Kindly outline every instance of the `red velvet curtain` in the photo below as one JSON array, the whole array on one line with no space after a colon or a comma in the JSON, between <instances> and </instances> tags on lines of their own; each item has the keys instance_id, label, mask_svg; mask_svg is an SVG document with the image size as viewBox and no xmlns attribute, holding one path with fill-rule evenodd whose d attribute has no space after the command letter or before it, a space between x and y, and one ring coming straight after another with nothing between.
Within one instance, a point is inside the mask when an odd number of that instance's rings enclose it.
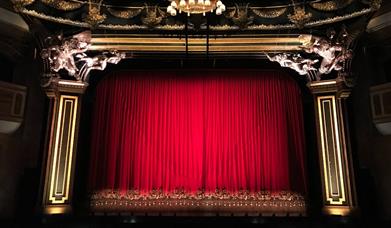
<instances>
[{"instance_id":1,"label":"red velvet curtain","mask_svg":"<svg viewBox=\"0 0 391 228\"><path fill-rule=\"evenodd\" d=\"M179 188L191 193L199 190L212 191L223 189L232 192L240 190L259 191L293 191L305 193L305 183L304 152L305 148L301 99L300 90L295 82L289 76L276 72L242 71L230 72L226 71L184 72L165 71L159 72L132 71L119 73L107 77L98 85L97 90L92 132L91 183L92 190L108 189L123 190L135 189L144 192L159 189L169 192Z\"/></svg>"}]
</instances>

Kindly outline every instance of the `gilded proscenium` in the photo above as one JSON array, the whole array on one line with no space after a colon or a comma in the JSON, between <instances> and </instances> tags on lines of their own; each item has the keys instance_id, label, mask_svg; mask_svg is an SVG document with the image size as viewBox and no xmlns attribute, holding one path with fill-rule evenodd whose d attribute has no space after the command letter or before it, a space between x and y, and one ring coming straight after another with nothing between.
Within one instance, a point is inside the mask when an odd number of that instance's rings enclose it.
<instances>
[{"instance_id":1,"label":"gilded proscenium","mask_svg":"<svg viewBox=\"0 0 391 228\"><path fill-rule=\"evenodd\" d=\"M55 0L42 0L40 1L47 5L48 5L56 9L64 11L71 11L77 9L78 9L84 5L84 3L80 2L73 1Z\"/></svg>"},{"instance_id":2,"label":"gilded proscenium","mask_svg":"<svg viewBox=\"0 0 391 228\"><path fill-rule=\"evenodd\" d=\"M319 2L313 2L308 4L313 8L317 10L324 11L333 11L342 9L350 5L354 0L329 0L331 1Z\"/></svg>"},{"instance_id":3,"label":"gilded proscenium","mask_svg":"<svg viewBox=\"0 0 391 228\"><path fill-rule=\"evenodd\" d=\"M50 204L63 204L68 202L70 191L71 173L74 159L73 159L75 143L76 120L78 111L78 96L61 95L59 99L59 104L57 120L54 138L54 143L53 152L50 162L49 160L50 170L48 202Z\"/></svg>"},{"instance_id":4,"label":"gilded proscenium","mask_svg":"<svg viewBox=\"0 0 391 228\"><path fill-rule=\"evenodd\" d=\"M215 52L222 53L227 52L231 53L236 52L248 52L261 53L267 51L281 50L282 51L294 50L299 51L301 45L305 45L311 42L311 35L306 35L289 35L285 36L277 35L273 35L253 36L249 37L243 36L221 37L209 40L209 52L211 53ZM157 35L141 36L124 35L120 36L113 34L94 34L92 37L90 50L102 50L113 49L123 51L130 51L149 52L153 51L166 52L182 52L186 51L186 43L185 39L170 37L162 37ZM188 52L205 52L207 43L205 38L199 38L189 37L188 42Z\"/></svg>"},{"instance_id":5,"label":"gilded proscenium","mask_svg":"<svg viewBox=\"0 0 391 228\"><path fill-rule=\"evenodd\" d=\"M54 16L43 13L35 10L27 9L23 7L18 11L27 15L45 20L68 25L87 28L92 26L88 23L83 21ZM340 16L336 16L323 19L315 20L310 21L305 24L305 27L308 28L330 24L339 22L355 18L366 15L374 11L374 8L365 8L354 12L346 14ZM280 24L256 24L248 26L245 30L256 31L264 31L283 30L287 30L296 28L296 24L286 23ZM106 24L98 24L96 28L112 30L127 30L129 31L133 30L148 29L148 27L143 25L129 24ZM225 24L221 25L216 25L210 26L210 29L214 31L228 31L237 30L239 27ZM184 25L165 25L163 26L159 25L155 28L157 29L175 31L181 31L184 29Z\"/></svg>"}]
</instances>

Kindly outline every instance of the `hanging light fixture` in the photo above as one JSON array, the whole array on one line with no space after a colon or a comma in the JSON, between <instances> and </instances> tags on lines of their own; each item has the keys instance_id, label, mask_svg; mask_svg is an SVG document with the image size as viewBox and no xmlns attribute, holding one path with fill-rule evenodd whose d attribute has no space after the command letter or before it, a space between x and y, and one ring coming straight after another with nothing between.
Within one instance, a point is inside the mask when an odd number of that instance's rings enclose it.
<instances>
[{"instance_id":1,"label":"hanging light fixture","mask_svg":"<svg viewBox=\"0 0 391 228\"><path fill-rule=\"evenodd\" d=\"M215 10L216 15L221 15L226 9L225 5L223 4L221 0L172 0L170 5L167 8L167 12L173 16L177 15L177 11L179 11L179 13L185 12L189 17L190 15L191 14L201 14L201 13L205 16L206 11L207 12L212 12Z\"/></svg>"}]
</instances>

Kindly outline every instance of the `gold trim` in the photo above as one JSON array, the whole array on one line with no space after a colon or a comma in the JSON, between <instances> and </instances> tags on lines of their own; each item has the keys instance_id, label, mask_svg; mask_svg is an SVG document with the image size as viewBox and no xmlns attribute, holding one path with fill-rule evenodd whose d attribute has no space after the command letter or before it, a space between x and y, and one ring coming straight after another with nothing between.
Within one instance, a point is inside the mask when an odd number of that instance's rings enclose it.
<instances>
[{"instance_id":1,"label":"gold trim","mask_svg":"<svg viewBox=\"0 0 391 228\"><path fill-rule=\"evenodd\" d=\"M75 10L80 8L86 3L72 1L58 0L41 0L41 2L49 6L58 10L69 11Z\"/></svg>"},{"instance_id":2,"label":"gold trim","mask_svg":"<svg viewBox=\"0 0 391 228\"><path fill-rule=\"evenodd\" d=\"M165 38L161 37L151 38L152 37L147 38L143 37L92 37L91 40L92 45L99 43L114 43L121 44L138 43L151 44L149 43L156 44L164 44L168 43L170 44L175 43L182 44L186 43L184 39L176 38ZM236 38L221 38L209 39L210 45L217 44L233 43L236 44L242 43L249 44L247 43L255 44L259 43L262 44L270 44L270 43L274 44L283 43L302 43L302 39L298 36L296 37L254 37L242 38L244 37ZM189 38L188 41L189 44L206 44L206 38Z\"/></svg>"},{"instance_id":3,"label":"gold trim","mask_svg":"<svg viewBox=\"0 0 391 228\"><path fill-rule=\"evenodd\" d=\"M323 209L324 213L325 213L329 215L333 215L346 216L352 214L352 208L348 206L325 206Z\"/></svg>"},{"instance_id":4,"label":"gold trim","mask_svg":"<svg viewBox=\"0 0 391 228\"><path fill-rule=\"evenodd\" d=\"M312 87L315 86L330 85L332 85L338 83L334 80L330 81L325 81L311 82L310 86Z\"/></svg>"},{"instance_id":5,"label":"gold trim","mask_svg":"<svg viewBox=\"0 0 391 228\"><path fill-rule=\"evenodd\" d=\"M186 50L186 46L161 46L157 45L149 46L144 46L122 45L95 45L90 48L90 50L107 50L130 51L134 51L157 52L182 52ZM223 46L217 47L209 46L209 52L251 52L258 53L268 51L297 51L302 50L296 46L254 46L249 45L245 46ZM188 52L206 52L206 46L195 47L193 46L188 46Z\"/></svg>"},{"instance_id":6,"label":"gold trim","mask_svg":"<svg viewBox=\"0 0 391 228\"><path fill-rule=\"evenodd\" d=\"M54 151L53 158L51 161L51 172L49 194L49 202L53 204L63 204L69 197L70 186L73 154L75 130L76 126L76 122L78 105L78 96L62 95L61 94L60 99L55 137ZM68 131L66 148L65 151L60 151L62 143L64 130L65 118L64 119L67 103L70 103L69 117L69 121L71 121L68 126L69 127ZM66 153L65 156L65 166L62 174L59 171L60 168L59 163L60 159L62 153ZM59 175L64 175L63 180L62 192L57 192L58 183ZM61 199L57 200L59 196Z\"/></svg>"},{"instance_id":7,"label":"gold trim","mask_svg":"<svg viewBox=\"0 0 391 228\"><path fill-rule=\"evenodd\" d=\"M165 192L160 189L147 192L135 190L122 191L109 189L92 192L90 204L92 212L115 212L119 213L124 212L130 213L134 212L151 213L162 213L166 212L177 213L186 212L201 215L206 212L217 213L247 213L257 215L261 214L298 215L306 215L306 201L302 194L295 192L283 191L273 192L267 191L253 192L247 191L229 192L220 189L210 192L206 192L201 190L191 193L187 192L182 189L178 189L171 192Z\"/></svg>"},{"instance_id":8,"label":"gold trim","mask_svg":"<svg viewBox=\"0 0 391 228\"><path fill-rule=\"evenodd\" d=\"M276 18L281 16L287 11L288 7L272 8L267 8L263 9L251 8L250 6L250 8L253 13L259 17L266 18Z\"/></svg>"},{"instance_id":9,"label":"gold trim","mask_svg":"<svg viewBox=\"0 0 391 228\"><path fill-rule=\"evenodd\" d=\"M320 135L322 156L325 190L325 198L328 203L332 205L343 205L346 200L346 193L342 165L341 144L341 139L339 135L339 126L337 116L336 98L333 94L332 96L317 96L318 114ZM330 168L329 161L329 157L330 152L325 142L327 133L324 125L325 119L324 113L325 113L323 100L326 100L327 102L331 102L330 111L330 116L332 123L332 139L335 140L333 144L336 147L332 149L335 157L334 161L337 161L338 165L338 170L335 164L336 173L340 177L336 177L336 181L341 181L336 186L340 188L341 191L340 194L333 196L339 196L338 201L334 201L332 192L330 193L332 187L330 173L328 172Z\"/></svg>"},{"instance_id":10,"label":"gold trim","mask_svg":"<svg viewBox=\"0 0 391 228\"><path fill-rule=\"evenodd\" d=\"M313 2L308 4L313 8L317 10L324 11L333 11L345 8L353 2L353 0L337 0L339 1L332 0L328 0L330 1L322 2Z\"/></svg>"},{"instance_id":11,"label":"gold trim","mask_svg":"<svg viewBox=\"0 0 391 228\"><path fill-rule=\"evenodd\" d=\"M21 8L20 12L31 16L50 21L69 25L83 27L87 28L91 26L88 23L64 18L51 16L38 12L34 10L29 10L25 8ZM307 28L318 26L334 23L350 19L364 15L374 11L376 11L372 8L366 8L359 11L350 14L314 21L308 22L303 26ZM249 26L245 29L241 30L270 30L289 29L293 29L297 27L293 24L287 24L269 25L262 24L256 25ZM124 30L129 30L148 29L148 26L132 25L124 25L104 24L100 24L96 27L101 29ZM210 30L215 31L238 30L239 28L235 26L225 25L219 25L215 26L210 26ZM183 25L162 25L155 28L156 29L168 30L177 31L182 30L186 27Z\"/></svg>"},{"instance_id":12,"label":"gold trim","mask_svg":"<svg viewBox=\"0 0 391 228\"><path fill-rule=\"evenodd\" d=\"M338 16L331 18L320 20L315 21L307 22L304 27L308 28L318 26L339 22L357 17L362 16L369 13L375 11L371 8L366 8L359 11L349 14L342 16Z\"/></svg>"},{"instance_id":13,"label":"gold trim","mask_svg":"<svg viewBox=\"0 0 391 228\"><path fill-rule=\"evenodd\" d=\"M141 13L144 8L145 7L139 7L141 8L133 9L135 8L125 9L121 9L107 8L107 11L112 15L115 17L123 19L129 19L137 16Z\"/></svg>"},{"instance_id":14,"label":"gold trim","mask_svg":"<svg viewBox=\"0 0 391 228\"><path fill-rule=\"evenodd\" d=\"M311 35L301 34L283 37L271 36L249 37L237 36L225 38L224 37L212 39L209 40L209 52L253 52L276 51L292 51L301 50L300 46L307 44L311 41ZM131 36L112 36L111 34L100 36L99 34L92 37L90 50L110 50L147 51L174 52L182 52L186 50L186 39L154 36L137 37ZM206 38L194 38L190 37L188 40L188 52L206 52L207 41Z\"/></svg>"}]
</instances>

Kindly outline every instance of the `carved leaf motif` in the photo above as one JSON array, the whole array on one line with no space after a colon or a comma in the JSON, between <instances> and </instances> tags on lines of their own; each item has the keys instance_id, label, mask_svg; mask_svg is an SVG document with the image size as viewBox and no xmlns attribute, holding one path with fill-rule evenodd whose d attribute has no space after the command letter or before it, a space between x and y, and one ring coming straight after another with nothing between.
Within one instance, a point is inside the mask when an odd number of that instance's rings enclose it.
<instances>
[{"instance_id":1,"label":"carved leaf motif","mask_svg":"<svg viewBox=\"0 0 391 228\"><path fill-rule=\"evenodd\" d=\"M310 21L312 17L312 14L308 12L308 14L305 10L304 7L298 7L294 8L294 13L288 15L289 20L296 25L297 28L302 29L306 23Z\"/></svg>"},{"instance_id":2,"label":"carved leaf motif","mask_svg":"<svg viewBox=\"0 0 391 228\"><path fill-rule=\"evenodd\" d=\"M16 12L22 11L22 10L24 7L29 5L35 2L35 0L11 0L12 4L13 3L15 11L18 11Z\"/></svg>"},{"instance_id":3,"label":"carved leaf motif","mask_svg":"<svg viewBox=\"0 0 391 228\"><path fill-rule=\"evenodd\" d=\"M141 18L142 23L147 26L150 27L154 27L160 24L165 16L167 16L157 7L159 6L146 6L145 9L145 15L142 17Z\"/></svg>"},{"instance_id":4,"label":"carved leaf motif","mask_svg":"<svg viewBox=\"0 0 391 228\"><path fill-rule=\"evenodd\" d=\"M35 0L11 0L14 5L22 6L26 6L31 4L35 2Z\"/></svg>"},{"instance_id":5,"label":"carved leaf motif","mask_svg":"<svg viewBox=\"0 0 391 228\"><path fill-rule=\"evenodd\" d=\"M258 16L258 17L267 18L275 18L279 17L285 13L287 9L286 7L281 7L283 8L272 8L260 9L250 8L254 14Z\"/></svg>"},{"instance_id":6,"label":"carved leaf motif","mask_svg":"<svg viewBox=\"0 0 391 228\"><path fill-rule=\"evenodd\" d=\"M231 19L234 24L240 28L247 28L248 26L249 25L253 23L253 17L249 17L248 14L248 4L244 6L239 6L237 3L234 10L230 10L226 13L226 17Z\"/></svg>"},{"instance_id":7,"label":"carved leaf motif","mask_svg":"<svg viewBox=\"0 0 391 228\"><path fill-rule=\"evenodd\" d=\"M77 9L78 9L83 6L84 3L80 2L69 1L57 0L41 0L42 2L43 3L52 7L59 10L67 11L71 11Z\"/></svg>"},{"instance_id":8,"label":"carved leaf motif","mask_svg":"<svg viewBox=\"0 0 391 228\"><path fill-rule=\"evenodd\" d=\"M317 10L324 11L333 11L345 8L346 7L351 4L354 0L330 0L328 1L322 2L318 2L310 3L309 5L313 8Z\"/></svg>"},{"instance_id":9,"label":"carved leaf motif","mask_svg":"<svg viewBox=\"0 0 391 228\"><path fill-rule=\"evenodd\" d=\"M133 18L137 16L141 13L144 8L145 7L141 7L139 8L131 9L119 10L111 8L107 8L107 9L109 12L111 14L116 17L124 19L129 19Z\"/></svg>"}]
</instances>

